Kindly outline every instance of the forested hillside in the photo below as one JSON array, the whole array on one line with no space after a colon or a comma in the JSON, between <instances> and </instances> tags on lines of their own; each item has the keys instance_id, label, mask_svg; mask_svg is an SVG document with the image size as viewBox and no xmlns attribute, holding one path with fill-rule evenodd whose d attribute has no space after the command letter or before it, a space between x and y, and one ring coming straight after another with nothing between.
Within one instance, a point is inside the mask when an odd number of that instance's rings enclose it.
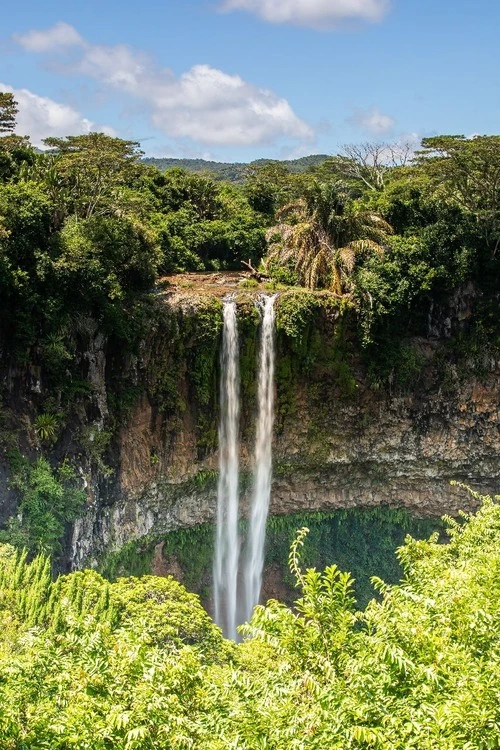
<instances>
[{"instance_id":1,"label":"forested hillside","mask_svg":"<svg viewBox=\"0 0 500 750\"><path fill-rule=\"evenodd\" d=\"M201 159L187 159L144 157L142 160L144 164L155 167L161 171L176 168L180 168L190 172L210 174L214 179L237 183L244 183L249 173L256 167L263 166L269 163L275 163L282 164L290 173L300 173L308 171L321 164L328 159L327 155L318 155L320 154L276 162L269 160L262 159L247 163L237 163L218 162Z\"/></svg>"}]
</instances>

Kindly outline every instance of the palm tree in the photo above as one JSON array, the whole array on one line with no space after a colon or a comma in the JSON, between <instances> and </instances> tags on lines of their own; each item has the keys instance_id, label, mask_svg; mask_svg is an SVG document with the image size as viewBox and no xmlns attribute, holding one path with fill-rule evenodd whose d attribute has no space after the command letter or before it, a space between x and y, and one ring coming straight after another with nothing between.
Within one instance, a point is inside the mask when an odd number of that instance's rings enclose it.
<instances>
[{"instance_id":1,"label":"palm tree","mask_svg":"<svg viewBox=\"0 0 500 750\"><path fill-rule=\"evenodd\" d=\"M353 271L359 256L370 253L383 254L383 246L392 230L391 226L375 213L357 209L348 198L347 189L342 183L335 182L321 183L313 181L304 196L280 209L277 216L279 223L266 232L269 249L266 260L274 263L285 264L293 263L300 283L309 288L327 287L339 295L345 293L351 285Z\"/></svg>"}]
</instances>

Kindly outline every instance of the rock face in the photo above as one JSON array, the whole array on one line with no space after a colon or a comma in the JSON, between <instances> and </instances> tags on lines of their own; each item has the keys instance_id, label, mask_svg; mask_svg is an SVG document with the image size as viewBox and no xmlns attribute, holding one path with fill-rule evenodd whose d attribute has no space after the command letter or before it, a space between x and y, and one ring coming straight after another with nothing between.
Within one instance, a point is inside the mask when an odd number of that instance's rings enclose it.
<instances>
[{"instance_id":1,"label":"rock face","mask_svg":"<svg viewBox=\"0 0 500 750\"><path fill-rule=\"evenodd\" d=\"M483 493L496 494L500 485L500 422L498 365L490 362L490 372L480 380L469 378L445 392L436 389L426 392L424 386L411 395L400 396L374 390L364 383L362 372L357 374L357 386L351 397L338 396L334 387L326 398L321 390L330 383L296 382L293 386L293 407L284 415L278 415L274 449L274 477L270 513L275 514L364 506L386 505L405 508L418 515L439 516L474 509L474 500L458 487L450 486L451 479L463 482ZM217 451L210 450L200 459L195 432L195 416L188 408L166 441L166 425L145 392L135 406L119 436L116 455L116 476L112 492L100 501L75 526L72 543L72 566L92 563L104 550L121 548L126 542L147 536L152 541L174 529L211 521L215 518ZM250 471L253 438L250 419L242 443L242 466ZM242 513L246 511L247 497L242 498Z\"/></svg>"},{"instance_id":2,"label":"rock face","mask_svg":"<svg viewBox=\"0 0 500 750\"><path fill-rule=\"evenodd\" d=\"M423 374L403 395L397 388L375 389L370 385L355 345L350 346L342 305L322 299L322 317L310 321L307 337L303 326L305 305L293 319L293 298L283 305L277 345L277 408L274 447L274 477L271 502L271 514L383 505L405 508L418 515L437 516L474 508L474 499L449 481L464 482L482 493L496 494L500 487L500 362L487 361L481 378L454 373L441 383ZM137 354L119 358L102 335L93 329L89 349L82 353L82 372L91 386L91 396L76 402L52 457L56 462L67 456L77 463L87 488L88 502L85 514L74 525L67 547L67 568L96 564L102 555L145 536L154 545L170 530L215 520L217 464L218 349L220 341L220 296L232 290L223 278L219 294L198 292L165 294L161 315L154 318ZM243 485L250 475L254 439L256 362L255 343L258 320L250 293L237 301L247 312L241 321L242 417L241 465ZM31 366L25 373L8 373L4 378L9 407L17 416L17 428L32 421L44 398L43 376ZM0 522L15 512L15 499L8 489L7 465L0 460ZM424 360L431 364L441 338L449 328L438 325L434 316L429 340L417 342ZM107 429L112 437L104 455L97 455L95 447ZM336 339L344 346L325 361L323 354ZM20 448L34 458L40 450L25 440ZM344 357L348 359L349 389L341 386L346 377ZM87 435L87 453L74 436ZM316 305L319 298L307 294L307 306ZM248 498L243 490L241 509L245 515ZM299 353L304 367L294 367Z\"/></svg>"}]
</instances>

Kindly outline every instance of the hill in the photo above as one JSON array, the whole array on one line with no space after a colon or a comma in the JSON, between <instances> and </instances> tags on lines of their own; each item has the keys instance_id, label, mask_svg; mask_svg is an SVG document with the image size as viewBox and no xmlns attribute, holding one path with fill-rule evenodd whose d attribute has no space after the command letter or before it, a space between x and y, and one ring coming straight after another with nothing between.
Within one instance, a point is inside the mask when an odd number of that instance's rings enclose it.
<instances>
[{"instance_id":1,"label":"hill","mask_svg":"<svg viewBox=\"0 0 500 750\"><path fill-rule=\"evenodd\" d=\"M245 171L250 166L262 165L275 160L260 159L247 163L231 163L211 161L202 159L185 159L148 157L143 159L144 164L155 166L162 171L177 167L197 173L208 172L212 174L215 179L238 183L245 181ZM322 154L307 156L292 160L281 160L287 167L291 173L299 173L307 171L311 168L324 162L329 156Z\"/></svg>"}]
</instances>

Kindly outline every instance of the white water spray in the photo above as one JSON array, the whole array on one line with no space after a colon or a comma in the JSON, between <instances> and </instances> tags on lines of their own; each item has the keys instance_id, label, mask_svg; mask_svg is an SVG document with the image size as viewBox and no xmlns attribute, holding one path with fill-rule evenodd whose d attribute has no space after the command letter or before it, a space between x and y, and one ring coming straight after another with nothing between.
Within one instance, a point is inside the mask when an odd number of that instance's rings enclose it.
<instances>
[{"instance_id":1,"label":"white water spray","mask_svg":"<svg viewBox=\"0 0 500 750\"><path fill-rule=\"evenodd\" d=\"M236 640L237 634L237 589L239 546L238 532L239 452L239 370L238 361L239 353L236 304L232 298L224 299L223 316L223 335L221 360L220 409L219 434L219 468L216 545L213 570L214 586L214 609L215 621L222 629L226 637Z\"/></svg>"},{"instance_id":2,"label":"white water spray","mask_svg":"<svg viewBox=\"0 0 500 750\"><path fill-rule=\"evenodd\" d=\"M254 485L249 524L248 540L244 576L245 590L244 609L244 619L248 620L251 616L254 606L258 603L261 591L266 525L271 491L272 471L272 441L274 418L274 377L275 361L274 340L275 318L274 304L276 295L262 297L259 302L262 316L260 343L258 383L258 411L256 435L255 456Z\"/></svg>"}]
</instances>

